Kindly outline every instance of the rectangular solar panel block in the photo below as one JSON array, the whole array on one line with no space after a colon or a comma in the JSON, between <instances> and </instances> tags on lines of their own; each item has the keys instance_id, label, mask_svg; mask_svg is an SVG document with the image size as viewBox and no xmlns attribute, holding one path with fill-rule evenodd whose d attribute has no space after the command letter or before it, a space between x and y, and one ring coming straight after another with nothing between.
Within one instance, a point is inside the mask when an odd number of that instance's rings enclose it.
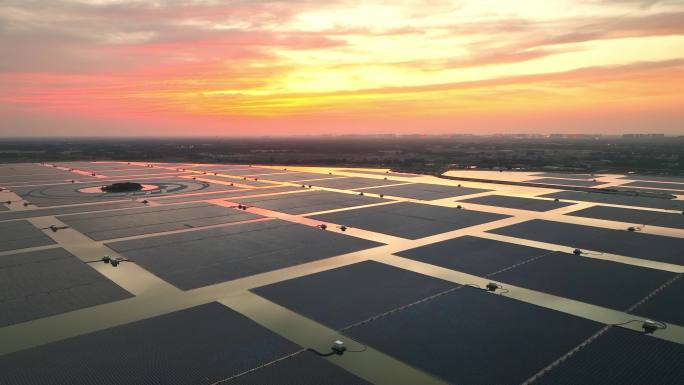
<instances>
[{"instance_id":1,"label":"rectangular solar panel block","mask_svg":"<svg viewBox=\"0 0 684 385\"><path fill-rule=\"evenodd\" d=\"M63 385L90 384L151 384L182 385L209 384L241 373L297 351L299 347L244 316L218 303L214 302L203 305L83 335L9 354L0 357L0 383L17 385L40 384Z\"/></svg>"},{"instance_id":2,"label":"rectangular solar panel block","mask_svg":"<svg viewBox=\"0 0 684 385\"><path fill-rule=\"evenodd\" d=\"M633 186L636 187L645 187L649 188L660 189L679 190L680 194L684 194L684 182L680 183L653 182L647 181L635 181L631 182L618 186L621 187Z\"/></svg>"},{"instance_id":3,"label":"rectangular solar panel block","mask_svg":"<svg viewBox=\"0 0 684 385\"><path fill-rule=\"evenodd\" d=\"M674 273L653 269L645 268L609 261L578 256L571 254L556 252L490 276L495 280L517 286L618 310L626 310L651 293L674 276Z\"/></svg>"},{"instance_id":4,"label":"rectangular solar panel block","mask_svg":"<svg viewBox=\"0 0 684 385\"><path fill-rule=\"evenodd\" d=\"M668 176L650 175L646 175L630 174L621 177L621 179L626 179L642 181L656 181L667 182L680 183L684 183L684 176Z\"/></svg>"},{"instance_id":5,"label":"rectangular solar panel block","mask_svg":"<svg viewBox=\"0 0 684 385\"><path fill-rule=\"evenodd\" d=\"M349 329L344 332L354 339L451 383L466 384L519 384L599 330L602 324L468 287L463 287L454 291L395 312Z\"/></svg>"},{"instance_id":6,"label":"rectangular solar panel block","mask_svg":"<svg viewBox=\"0 0 684 385\"><path fill-rule=\"evenodd\" d=\"M46 216L61 215L85 212L90 212L112 210L125 208L144 207L143 203L135 201L128 202L116 202L97 204L93 204L70 206L50 208L41 208L8 212L0 214L0 221L27 218Z\"/></svg>"},{"instance_id":7,"label":"rectangular solar panel block","mask_svg":"<svg viewBox=\"0 0 684 385\"><path fill-rule=\"evenodd\" d=\"M575 191L564 191L560 192L542 195L540 197L553 198L557 198L561 200L570 200L587 202L602 203L618 205L654 208L670 210L684 210L684 201L650 197L630 196L618 194L602 193L591 193Z\"/></svg>"},{"instance_id":8,"label":"rectangular solar panel block","mask_svg":"<svg viewBox=\"0 0 684 385\"><path fill-rule=\"evenodd\" d=\"M536 199L499 195L488 195L462 200L460 201L466 203L471 203L501 207L524 210L543 212L567 206L574 204L569 202L558 202L551 200Z\"/></svg>"},{"instance_id":9,"label":"rectangular solar panel block","mask_svg":"<svg viewBox=\"0 0 684 385\"><path fill-rule=\"evenodd\" d=\"M163 279L182 289L187 290L318 260L378 246L378 243L298 224L277 220L271 220L207 229L202 229L190 232L109 243L107 245Z\"/></svg>"},{"instance_id":10,"label":"rectangular solar panel block","mask_svg":"<svg viewBox=\"0 0 684 385\"><path fill-rule=\"evenodd\" d=\"M464 187L421 183L413 183L401 185L384 187L370 188L362 190L365 192L422 200L434 200L486 192L491 191L484 189Z\"/></svg>"},{"instance_id":11,"label":"rectangular solar panel block","mask_svg":"<svg viewBox=\"0 0 684 385\"><path fill-rule=\"evenodd\" d=\"M201 194L196 194L183 196L153 199L156 202L162 204L170 204L215 199L229 199L244 196L272 194L286 192L303 190L299 187L291 186L285 186L281 187L275 186L272 188L263 188L255 189L247 188L224 192Z\"/></svg>"},{"instance_id":12,"label":"rectangular solar panel block","mask_svg":"<svg viewBox=\"0 0 684 385\"><path fill-rule=\"evenodd\" d=\"M302 214L371 204L385 202L386 200L379 198L354 195L329 191L307 191L301 193L239 199L238 202L247 205L292 214Z\"/></svg>"},{"instance_id":13,"label":"rectangular solar panel block","mask_svg":"<svg viewBox=\"0 0 684 385\"><path fill-rule=\"evenodd\" d=\"M218 172L230 170L242 169L251 168L248 164L235 165L222 164L218 165L197 165L199 166L190 165L186 167L180 167L188 170L205 171Z\"/></svg>"},{"instance_id":14,"label":"rectangular solar panel block","mask_svg":"<svg viewBox=\"0 0 684 385\"><path fill-rule=\"evenodd\" d=\"M652 297L635 309L632 313L642 315L657 320L675 324L680 326L684 326L684 308L683 304L684 292L684 277L680 274L678 279L666 286Z\"/></svg>"},{"instance_id":15,"label":"rectangular solar panel block","mask_svg":"<svg viewBox=\"0 0 684 385\"><path fill-rule=\"evenodd\" d=\"M562 179L560 178L540 178L526 181L526 182L531 183L535 183L553 185L575 186L578 187L590 187L606 183L604 182L599 182L591 180Z\"/></svg>"},{"instance_id":16,"label":"rectangular solar panel block","mask_svg":"<svg viewBox=\"0 0 684 385\"><path fill-rule=\"evenodd\" d=\"M655 338L622 328L613 327L589 344L578 351L532 383L542 385L593 384L612 385L637 384L681 385L684 381L684 366L681 361L684 356L684 345Z\"/></svg>"},{"instance_id":17,"label":"rectangular solar panel block","mask_svg":"<svg viewBox=\"0 0 684 385\"><path fill-rule=\"evenodd\" d=\"M213 180L223 182L231 183L253 187L267 187L275 185L273 184L260 181L262 180L258 176L256 182L253 177L232 177L208 175L202 175L201 177L202 179Z\"/></svg>"},{"instance_id":18,"label":"rectangular solar panel block","mask_svg":"<svg viewBox=\"0 0 684 385\"><path fill-rule=\"evenodd\" d=\"M546 172L544 173L536 174L533 176L539 176L555 178L578 179L586 180L589 179L595 179L596 177L595 175L591 174L586 174L566 173L562 173Z\"/></svg>"},{"instance_id":19,"label":"rectangular solar panel block","mask_svg":"<svg viewBox=\"0 0 684 385\"><path fill-rule=\"evenodd\" d=\"M124 299L131 297L132 295L62 248L55 248L46 250L14 254L0 257L0 327Z\"/></svg>"},{"instance_id":20,"label":"rectangular solar panel block","mask_svg":"<svg viewBox=\"0 0 684 385\"><path fill-rule=\"evenodd\" d=\"M18 220L20 221L2 222L0 224L0 251L7 251L17 249L50 245L55 243L51 238L46 235L39 229L34 226L29 222L25 220Z\"/></svg>"},{"instance_id":21,"label":"rectangular solar panel block","mask_svg":"<svg viewBox=\"0 0 684 385\"><path fill-rule=\"evenodd\" d=\"M96 171L97 174L101 174L109 177L113 177L120 178L118 177L137 176L146 175L169 174L177 174L177 171L163 168L145 168L141 169L130 169L108 170Z\"/></svg>"},{"instance_id":22,"label":"rectangular solar panel block","mask_svg":"<svg viewBox=\"0 0 684 385\"><path fill-rule=\"evenodd\" d=\"M579 248L662 262L677 264L684 264L684 256L680 250L684 250L684 238L678 238L635 232L630 232L626 230L618 230L536 219L505 227L491 230L492 233Z\"/></svg>"},{"instance_id":23,"label":"rectangular solar panel block","mask_svg":"<svg viewBox=\"0 0 684 385\"><path fill-rule=\"evenodd\" d=\"M346 178L341 178L321 180L309 183L308 184L318 187L349 190L361 188L380 186L393 184L404 183L400 181L358 177L344 177Z\"/></svg>"},{"instance_id":24,"label":"rectangular solar panel block","mask_svg":"<svg viewBox=\"0 0 684 385\"><path fill-rule=\"evenodd\" d=\"M548 250L471 236L464 236L395 253L399 256L479 276L487 276L498 271L539 256L550 253Z\"/></svg>"},{"instance_id":25,"label":"rectangular solar panel block","mask_svg":"<svg viewBox=\"0 0 684 385\"><path fill-rule=\"evenodd\" d=\"M659 195L664 194L684 196L684 191L680 190L660 189L645 188L633 187L624 187L616 186L615 188L622 191L638 192L642 195L646 195L646 196L654 194L658 194Z\"/></svg>"},{"instance_id":26,"label":"rectangular solar panel block","mask_svg":"<svg viewBox=\"0 0 684 385\"><path fill-rule=\"evenodd\" d=\"M253 289L255 293L269 300L334 329L339 329L375 316L398 307L403 306L458 286L453 283L372 261L366 261Z\"/></svg>"},{"instance_id":27,"label":"rectangular solar panel block","mask_svg":"<svg viewBox=\"0 0 684 385\"><path fill-rule=\"evenodd\" d=\"M383 205L312 216L311 218L347 226L354 227L410 239L417 239L436 234L477 225L509 217L510 216L472 210L467 210L407 202L401 202L394 204Z\"/></svg>"},{"instance_id":28,"label":"rectangular solar panel block","mask_svg":"<svg viewBox=\"0 0 684 385\"><path fill-rule=\"evenodd\" d=\"M263 174L266 178L265 174L280 174L288 172L286 171L277 169L273 169L252 167L252 168L237 169L229 170L225 170L221 172L223 174L239 176L254 175L261 175Z\"/></svg>"},{"instance_id":29,"label":"rectangular solar panel block","mask_svg":"<svg viewBox=\"0 0 684 385\"><path fill-rule=\"evenodd\" d=\"M337 178L340 176L331 175L324 173L302 172L289 172L285 173L269 175L263 175L262 178L267 180L274 181L290 182L299 181L309 180L324 179Z\"/></svg>"},{"instance_id":30,"label":"rectangular solar panel block","mask_svg":"<svg viewBox=\"0 0 684 385\"><path fill-rule=\"evenodd\" d=\"M146 207L127 210L120 210L102 213L87 213L58 217L61 221L95 240L111 239L160 232L236 222L260 218L261 216L247 212L206 203L199 202L169 206Z\"/></svg>"},{"instance_id":31,"label":"rectangular solar panel block","mask_svg":"<svg viewBox=\"0 0 684 385\"><path fill-rule=\"evenodd\" d=\"M318 385L322 384L329 385L369 385L372 384L343 369L325 360L314 355L314 353L306 351L283 360L274 363L231 380L228 384L235 385L273 384L284 385Z\"/></svg>"},{"instance_id":32,"label":"rectangular solar panel block","mask_svg":"<svg viewBox=\"0 0 684 385\"><path fill-rule=\"evenodd\" d=\"M573 212L566 215L590 218L601 219L623 222L640 225L666 227L684 229L684 215L680 213L669 213L654 211L616 207L604 206L594 206L588 208Z\"/></svg>"},{"instance_id":33,"label":"rectangular solar panel block","mask_svg":"<svg viewBox=\"0 0 684 385\"><path fill-rule=\"evenodd\" d=\"M401 177L407 177L411 178L415 177L419 177L421 175L414 174L386 171L361 170L351 169L342 169L337 171L345 172L358 173L376 175L394 176Z\"/></svg>"}]
</instances>

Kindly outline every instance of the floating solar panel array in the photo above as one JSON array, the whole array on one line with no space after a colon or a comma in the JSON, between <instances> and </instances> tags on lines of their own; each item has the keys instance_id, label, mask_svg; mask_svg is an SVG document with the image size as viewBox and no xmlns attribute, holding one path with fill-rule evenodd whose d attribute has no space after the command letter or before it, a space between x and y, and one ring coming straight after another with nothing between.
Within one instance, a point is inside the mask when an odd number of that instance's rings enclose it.
<instances>
[{"instance_id":1,"label":"floating solar panel array","mask_svg":"<svg viewBox=\"0 0 684 385\"><path fill-rule=\"evenodd\" d=\"M375 170L335 170L260 167L247 165L104 162L0 165L0 305L0 384L403 384L684 384L684 214L684 200L638 195L639 189L667 192L684 190L684 179L663 176L544 173L526 174L528 181L554 185L546 188L471 181L458 181ZM142 191L111 193L99 190L100 185L129 181L150 187ZM592 188L607 183L611 191Z\"/></svg>"}]
</instances>

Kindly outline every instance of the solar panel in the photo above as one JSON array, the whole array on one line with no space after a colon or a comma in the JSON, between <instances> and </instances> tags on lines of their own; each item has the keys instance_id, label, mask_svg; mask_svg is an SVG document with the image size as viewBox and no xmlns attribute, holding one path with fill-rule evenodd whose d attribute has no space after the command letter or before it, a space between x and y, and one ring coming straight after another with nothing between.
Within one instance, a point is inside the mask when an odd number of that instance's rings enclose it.
<instances>
[{"instance_id":1,"label":"solar panel","mask_svg":"<svg viewBox=\"0 0 684 385\"><path fill-rule=\"evenodd\" d=\"M277 220L249 223L217 228L202 229L186 233L167 235L109 243L107 245L165 280L182 289L187 290L261 273L378 246L378 243L293 223Z\"/></svg>"},{"instance_id":2,"label":"solar panel","mask_svg":"<svg viewBox=\"0 0 684 385\"><path fill-rule=\"evenodd\" d=\"M537 219L489 231L493 233L544 242L557 244L638 258L676 264L684 263L684 257L681 252L684 248L684 238L678 238L642 233L573 224Z\"/></svg>"},{"instance_id":3,"label":"solar panel","mask_svg":"<svg viewBox=\"0 0 684 385\"><path fill-rule=\"evenodd\" d=\"M399 256L479 276L485 276L536 257L549 253L548 250L471 236L464 236L443 241L396 253Z\"/></svg>"},{"instance_id":4,"label":"solar panel","mask_svg":"<svg viewBox=\"0 0 684 385\"><path fill-rule=\"evenodd\" d=\"M684 177L680 176L670 176L652 175L648 175L631 174L620 177L622 179L626 179L644 181L656 181L671 182L684 183Z\"/></svg>"},{"instance_id":5,"label":"solar panel","mask_svg":"<svg viewBox=\"0 0 684 385\"><path fill-rule=\"evenodd\" d=\"M261 218L259 215L207 203L190 203L171 206L146 207L127 210L120 210L107 212L78 214L58 217L63 222L95 240L102 240L190 228L229 223Z\"/></svg>"},{"instance_id":6,"label":"solar panel","mask_svg":"<svg viewBox=\"0 0 684 385\"><path fill-rule=\"evenodd\" d=\"M595 179L596 177L595 175L589 174L564 173L563 173L546 172L544 173L535 174L534 176L539 176L555 178L579 179L585 179L583 180L591 179Z\"/></svg>"},{"instance_id":7,"label":"solar panel","mask_svg":"<svg viewBox=\"0 0 684 385\"><path fill-rule=\"evenodd\" d=\"M357 177L347 177L343 178L320 180L308 184L318 187L322 187L338 189L353 189L386 185L404 183L400 181Z\"/></svg>"},{"instance_id":8,"label":"solar panel","mask_svg":"<svg viewBox=\"0 0 684 385\"><path fill-rule=\"evenodd\" d=\"M466 210L421 204L409 202L401 202L399 203L370 207L312 216L311 218L319 220L373 231L410 239L415 239L506 218L509 216L472 210Z\"/></svg>"},{"instance_id":9,"label":"solar panel","mask_svg":"<svg viewBox=\"0 0 684 385\"><path fill-rule=\"evenodd\" d=\"M491 276L495 280L539 291L619 310L626 310L655 290L674 276L674 273L629 265L557 252L542 257Z\"/></svg>"},{"instance_id":10,"label":"solar panel","mask_svg":"<svg viewBox=\"0 0 684 385\"><path fill-rule=\"evenodd\" d=\"M285 181L289 182L294 181L324 179L336 178L340 176L338 176L320 173L300 172L289 172L285 173L269 175L265 175L261 178L273 181Z\"/></svg>"},{"instance_id":11,"label":"solar panel","mask_svg":"<svg viewBox=\"0 0 684 385\"><path fill-rule=\"evenodd\" d=\"M334 329L339 329L390 310L455 287L456 284L372 261L366 261L253 289L251 290L259 295Z\"/></svg>"},{"instance_id":12,"label":"solar panel","mask_svg":"<svg viewBox=\"0 0 684 385\"><path fill-rule=\"evenodd\" d=\"M128 298L132 295L115 284L65 250L59 248L8 255L0 257L0 327L75 310Z\"/></svg>"},{"instance_id":13,"label":"solar panel","mask_svg":"<svg viewBox=\"0 0 684 385\"><path fill-rule=\"evenodd\" d=\"M59 385L90 384L208 384L243 372L299 350L298 346L270 331L244 316L215 302L79 336L6 355L0 357L0 383L21 385L41 383Z\"/></svg>"},{"instance_id":14,"label":"solar panel","mask_svg":"<svg viewBox=\"0 0 684 385\"><path fill-rule=\"evenodd\" d=\"M323 384L328 385L369 385L370 383L321 358L316 357L312 352L303 352L289 358L274 363L257 370L231 380L229 384L240 384L244 385L265 384L292 385L319 385Z\"/></svg>"},{"instance_id":15,"label":"solar panel","mask_svg":"<svg viewBox=\"0 0 684 385\"><path fill-rule=\"evenodd\" d=\"M209 175L203 176L202 174L201 178L209 180L225 182L237 184L244 185L252 187L264 187L273 186L273 184L260 181L264 178L257 177L258 181L254 181L254 177L229 177Z\"/></svg>"},{"instance_id":16,"label":"solar panel","mask_svg":"<svg viewBox=\"0 0 684 385\"><path fill-rule=\"evenodd\" d=\"M134 201L128 202L113 202L98 204L81 205L61 207L13 211L0 214L0 221L35 217L59 215L70 214L88 211L89 212L120 209L125 208L142 207L146 206L143 203Z\"/></svg>"},{"instance_id":17,"label":"solar panel","mask_svg":"<svg viewBox=\"0 0 684 385\"><path fill-rule=\"evenodd\" d=\"M652 297L635 309L632 313L646 316L650 318L682 326L684 326L684 306L682 306L682 298L684 298L684 279L680 273L679 278L659 291Z\"/></svg>"},{"instance_id":18,"label":"solar panel","mask_svg":"<svg viewBox=\"0 0 684 385\"><path fill-rule=\"evenodd\" d=\"M5 251L33 247L49 245L56 243L41 231L26 220L20 220L18 221L4 222L0 223L0 251Z\"/></svg>"},{"instance_id":19,"label":"solar panel","mask_svg":"<svg viewBox=\"0 0 684 385\"><path fill-rule=\"evenodd\" d=\"M560 178L540 178L526 181L526 182L543 184L556 185L574 186L581 187L590 187L606 183L604 182L599 182L591 180L562 179Z\"/></svg>"},{"instance_id":20,"label":"solar panel","mask_svg":"<svg viewBox=\"0 0 684 385\"><path fill-rule=\"evenodd\" d=\"M198 200L219 199L223 198L228 199L236 197L251 195L256 195L271 194L301 190L301 188L292 186L283 186L281 187L264 188L254 189L242 189L230 191L204 194L196 194L185 196L162 198L155 198L154 201L161 204L168 204L189 202Z\"/></svg>"},{"instance_id":21,"label":"solar panel","mask_svg":"<svg viewBox=\"0 0 684 385\"><path fill-rule=\"evenodd\" d=\"M684 229L684 216L680 213L669 213L654 211L605 206L595 206L570 213L568 215L581 217L601 219L624 222L634 224L639 224Z\"/></svg>"},{"instance_id":22,"label":"solar panel","mask_svg":"<svg viewBox=\"0 0 684 385\"><path fill-rule=\"evenodd\" d=\"M487 195L468 199L460 200L464 203L471 203L501 207L524 210L543 212L567 206L574 204L567 202L558 202L550 200L517 197L500 195Z\"/></svg>"},{"instance_id":23,"label":"solar panel","mask_svg":"<svg viewBox=\"0 0 684 385\"><path fill-rule=\"evenodd\" d=\"M366 192L422 200L434 200L486 192L492 190L465 187L440 185L421 183L412 183L403 185L383 187L369 188L362 190Z\"/></svg>"},{"instance_id":24,"label":"solar panel","mask_svg":"<svg viewBox=\"0 0 684 385\"><path fill-rule=\"evenodd\" d=\"M592 193L573 191L563 191L560 192L542 195L540 197L564 199L570 200L620 205L673 210L684 210L684 201L666 199L662 198L635 196L630 196L618 194L602 193Z\"/></svg>"},{"instance_id":25,"label":"solar panel","mask_svg":"<svg viewBox=\"0 0 684 385\"><path fill-rule=\"evenodd\" d=\"M600 329L601 324L468 287L465 287L344 331L349 336L389 355L451 383L476 384L514 384L522 382Z\"/></svg>"},{"instance_id":26,"label":"solar panel","mask_svg":"<svg viewBox=\"0 0 684 385\"><path fill-rule=\"evenodd\" d=\"M679 190L680 194L684 194L684 179L679 183L656 182L644 181L639 181L631 182L621 185L620 187L630 186L641 187L645 187L658 189L662 189Z\"/></svg>"},{"instance_id":27,"label":"solar panel","mask_svg":"<svg viewBox=\"0 0 684 385\"><path fill-rule=\"evenodd\" d=\"M372 204L388 201L387 200L375 197L362 196L326 191L307 191L303 193L272 196L244 198L237 201L243 204L292 214L302 214Z\"/></svg>"},{"instance_id":28,"label":"solar panel","mask_svg":"<svg viewBox=\"0 0 684 385\"><path fill-rule=\"evenodd\" d=\"M611 328L591 343L584 347L534 382L533 384L545 385L576 384L603 384L607 385L642 384L677 385L684 383L684 366L681 361L684 356L684 346L679 344L655 338L621 328Z\"/></svg>"}]
</instances>

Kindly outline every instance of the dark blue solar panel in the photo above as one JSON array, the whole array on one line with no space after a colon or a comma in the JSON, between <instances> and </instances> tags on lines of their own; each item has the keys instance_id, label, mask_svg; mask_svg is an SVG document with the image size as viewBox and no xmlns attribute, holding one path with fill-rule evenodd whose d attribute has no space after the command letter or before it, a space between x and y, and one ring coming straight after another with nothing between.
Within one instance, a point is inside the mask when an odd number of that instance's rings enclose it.
<instances>
[{"instance_id":1,"label":"dark blue solar panel","mask_svg":"<svg viewBox=\"0 0 684 385\"><path fill-rule=\"evenodd\" d=\"M208 384L240 373L297 351L299 347L242 315L218 303L211 303L196 307L72 338L5 355L0 357L0 383L13 385L36 384L65 385L88 384L155 384L182 385Z\"/></svg>"},{"instance_id":2,"label":"dark blue solar panel","mask_svg":"<svg viewBox=\"0 0 684 385\"><path fill-rule=\"evenodd\" d=\"M537 219L489 231L498 234L585 249L593 250L644 259L677 264L684 264L684 254L680 251L684 249L684 238L669 237L643 233L610 229Z\"/></svg>"},{"instance_id":3,"label":"dark blue solar panel","mask_svg":"<svg viewBox=\"0 0 684 385\"><path fill-rule=\"evenodd\" d=\"M303 352L301 353L231 380L228 384L232 385L239 384L243 385L266 384L291 385L369 385L370 383L319 357L310 352Z\"/></svg>"},{"instance_id":4,"label":"dark blue solar panel","mask_svg":"<svg viewBox=\"0 0 684 385\"><path fill-rule=\"evenodd\" d=\"M684 366L682 362L684 355L684 345L679 344L644 335L634 331L615 327L605 333L532 383L542 385L571 385L592 384L613 385L638 384L661 385L680 385L684 383Z\"/></svg>"},{"instance_id":5,"label":"dark blue solar panel","mask_svg":"<svg viewBox=\"0 0 684 385\"><path fill-rule=\"evenodd\" d=\"M634 310L633 313L645 316L653 319L684 326L684 277L680 274L679 278L664 288Z\"/></svg>"},{"instance_id":6,"label":"dark blue solar panel","mask_svg":"<svg viewBox=\"0 0 684 385\"><path fill-rule=\"evenodd\" d=\"M574 204L567 202L558 202L551 200L536 199L499 195L489 195L485 196L462 200L461 202L470 203L525 210L544 212Z\"/></svg>"},{"instance_id":7,"label":"dark blue solar panel","mask_svg":"<svg viewBox=\"0 0 684 385\"><path fill-rule=\"evenodd\" d=\"M439 377L451 383L468 384L519 384L580 343L597 331L602 325L594 322L468 287L463 287L452 292L347 330L346 334L357 340L420 369Z\"/></svg>"},{"instance_id":8,"label":"dark blue solar panel","mask_svg":"<svg viewBox=\"0 0 684 385\"><path fill-rule=\"evenodd\" d=\"M381 244L366 240L285 221L271 220L198 230L186 233L174 234L108 243L108 246L179 288L186 290L322 259L378 246Z\"/></svg>"},{"instance_id":9,"label":"dark blue solar panel","mask_svg":"<svg viewBox=\"0 0 684 385\"><path fill-rule=\"evenodd\" d=\"M453 230L477 225L509 217L504 215L472 210L466 210L407 202L377 206L311 216L311 218L347 226L355 227L410 239L416 239Z\"/></svg>"},{"instance_id":10,"label":"dark blue solar panel","mask_svg":"<svg viewBox=\"0 0 684 385\"><path fill-rule=\"evenodd\" d=\"M567 199L570 200L630 206L653 208L672 210L684 210L684 201L652 197L634 196L630 196L618 194L600 193L591 193L575 191L564 191L560 192L542 195L540 197L553 198L557 198L561 200Z\"/></svg>"},{"instance_id":11,"label":"dark blue solar panel","mask_svg":"<svg viewBox=\"0 0 684 385\"><path fill-rule=\"evenodd\" d=\"M254 292L276 303L332 328L338 329L457 286L456 284L372 261L367 261L253 289Z\"/></svg>"},{"instance_id":12,"label":"dark blue solar panel","mask_svg":"<svg viewBox=\"0 0 684 385\"><path fill-rule=\"evenodd\" d=\"M538 256L549 253L550 251L537 248L470 236L464 236L396 253L396 255L475 275L484 276Z\"/></svg>"},{"instance_id":13,"label":"dark blue solar panel","mask_svg":"<svg viewBox=\"0 0 684 385\"><path fill-rule=\"evenodd\" d=\"M646 210L623 208L619 207L599 206L592 207L570 213L568 215L591 218L601 219L624 222L632 224L651 226L657 226L684 229L684 216L680 213L670 213Z\"/></svg>"},{"instance_id":14,"label":"dark blue solar panel","mask_svg":"<svg viewBox=\"0 0 684 385\"><path fill-rule=\"evenodd\" d=\"M673 277L675 273L629 265L603 260L578 256L557 252L518 266L514 268L491 276L495 280L539 291L569 298L597 305L621 310L625 310L652 292Z\"/></svg>"}]
</instances>

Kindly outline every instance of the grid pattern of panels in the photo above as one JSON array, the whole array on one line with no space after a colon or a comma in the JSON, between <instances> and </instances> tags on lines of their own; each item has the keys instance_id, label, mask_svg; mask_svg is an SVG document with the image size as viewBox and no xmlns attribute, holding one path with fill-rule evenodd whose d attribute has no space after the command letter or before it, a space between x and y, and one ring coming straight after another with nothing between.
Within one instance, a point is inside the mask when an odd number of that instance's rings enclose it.
<instances>
[{"instance_id":1,"label":"grid pattern of panels","mask_svg":"<svg viewBox=\"0 0 684 385\"><path fill-rule=\"evenodd\" d=\"M675 265L684 266L684 201L634 192L684 192L684 178L635 176L618 181L615 176L546 172L515 179L556 185L553 190L488 183L466 188L429 176L365 170L357 177L334 175L326 168L297 171L245 165L164 164L150 167L122 162L63 162L60 166L99 174L103 179L38 164L0 165L0 186L11 189L0 194L13 203L0 205L0 373L0 384L210 384L216 381L241 384L369 384L369 380L432 378L449 383L500 384L579 384L683 384L684 278ZM652 336L590 320L625 319L636 329L645 317L669 324ZM305 349L309 343L322 348L339 338L355 348L341 357L322 358ZM158 185L154 190L130 194L101 192L97 186L123 181ZM105 254L130 259L119 267L88 262ZM627 183L591 193L572 190L616 181ZM581 256L560 252L554 244L588 251ZM60 221L69 227L53 233L43 227ZM225 207L225 201L246 204L252 211ZM482 286L491 280L505 289L488 292ZM643 260L611 259L599 253L610 253ZM331 224L325 232L319 221L350 227L347 232ZM572 201L587 202L572 213ZM628 226L645 226L646 231L627 231ZM632 195L615 194L615 190L632 189ZM25 208L14 194L34 204ZM238 311L212 301L220 298ZM532 248L528 240L548 243Z\"/></svg>"}]
</instances>

